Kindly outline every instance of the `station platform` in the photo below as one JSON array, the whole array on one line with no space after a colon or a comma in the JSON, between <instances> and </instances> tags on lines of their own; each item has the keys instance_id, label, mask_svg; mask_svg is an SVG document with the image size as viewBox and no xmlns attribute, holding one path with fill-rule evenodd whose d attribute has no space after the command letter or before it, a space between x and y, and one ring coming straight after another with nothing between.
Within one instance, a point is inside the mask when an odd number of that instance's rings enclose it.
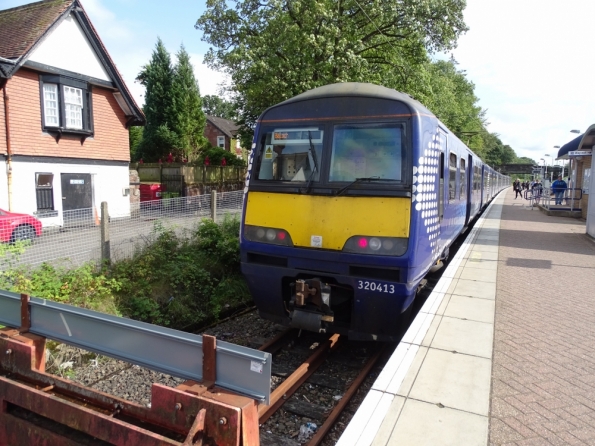
<instances>
[{"instance_id":1,"label":"station platform","mask_svg":"<svg viewBox=\"0 0 595 446\"><path fill-rule=\"evenodd\" d=\"M471 231L416 317L338 442L337 446L425 445L595 445L595 243L585 232L585 221L546 215L519 199L515 201L512 189L506 189L497 196Z\"/></svg>"}]
</instances>

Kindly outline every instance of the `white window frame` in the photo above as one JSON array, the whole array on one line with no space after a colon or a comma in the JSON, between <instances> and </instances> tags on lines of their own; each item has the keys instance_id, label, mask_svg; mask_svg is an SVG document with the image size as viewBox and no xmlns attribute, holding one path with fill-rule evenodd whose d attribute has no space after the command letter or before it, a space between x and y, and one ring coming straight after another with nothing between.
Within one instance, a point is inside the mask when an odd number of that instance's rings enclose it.
<instances>
[{"instance_id":1,"label":"white window frame","mask_svg":"<svg viewBox=\"0 0 595 446\"><path fill-rule=\"evenodd\" d=\"M225 148L225 136L217 136L217 147L221 148Z\"/></svg>"},{"instance_id":2,"label":"white window frame","mask_svg":"<svg viewBox=\"0 0 595 446\"><path fill-rule=\"evenodd\" d=\"M59 97L58 92L58 85L50 83L43 83L43 99L45 123L45 126L52 127L59 127L60 125Z\"/></svg>"},{"instance_id":3,"label":"white window frame","mask_svg":"<svg viewBox=\"0 0 595 446\"><path fill-rule=\"evenodd\" d=\"M71 129L83 129L83 119L82 115L83 109L83 94L82 89L64 85L63 88L64 96L65 118L65 127Z\"/></svg>"}]
</instances>

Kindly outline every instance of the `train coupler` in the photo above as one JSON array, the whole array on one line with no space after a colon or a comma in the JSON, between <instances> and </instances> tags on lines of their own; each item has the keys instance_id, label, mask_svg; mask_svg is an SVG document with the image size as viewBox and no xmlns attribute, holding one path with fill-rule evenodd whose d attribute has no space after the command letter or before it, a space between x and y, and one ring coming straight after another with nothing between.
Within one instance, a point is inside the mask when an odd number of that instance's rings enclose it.
<instances>
[{"instance_id":1,"label":"train coupler","mask_svg":"<svg viewBox=\"0 0 595 446\"><path fill-rule=\"evenodd\" d=\"M334 315L330 308L331 287L318 279L309 279L307 280L297 280L293 285L295 292L290 301L290 317L291 321L290 326L310 331L321 332L326 332L326 324L334 322Z\"/></svg>"}]
</instances>

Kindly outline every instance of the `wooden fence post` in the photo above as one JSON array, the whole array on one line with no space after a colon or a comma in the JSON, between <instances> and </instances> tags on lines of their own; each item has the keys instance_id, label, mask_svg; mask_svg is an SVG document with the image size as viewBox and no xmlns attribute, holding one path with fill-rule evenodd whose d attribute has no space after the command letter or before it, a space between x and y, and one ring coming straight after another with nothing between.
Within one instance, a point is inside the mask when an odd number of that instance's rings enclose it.
<instances>
[{"instance_id":1,"label":"wooden fence post","mask_svg":"<svg viewBox=\"0 0 595 446\"><path fill-rule=\"evenodd\" d=\"M217 191L212 189L211 194L211 217L214 222L216 222L217 204Z\"/></svg>"},{"instance_id":2,"label":"wooden fence post","mask_svg":"<svg viewBox=\"0 0 595 446\"><path fill-rule=\"evenodd\" d=\"M109 222L108 203L104 201L101 204L101 257L103 262L107 262L109 264L111 260L110 246L109 227Z\"/></svg>"}]
</instances>

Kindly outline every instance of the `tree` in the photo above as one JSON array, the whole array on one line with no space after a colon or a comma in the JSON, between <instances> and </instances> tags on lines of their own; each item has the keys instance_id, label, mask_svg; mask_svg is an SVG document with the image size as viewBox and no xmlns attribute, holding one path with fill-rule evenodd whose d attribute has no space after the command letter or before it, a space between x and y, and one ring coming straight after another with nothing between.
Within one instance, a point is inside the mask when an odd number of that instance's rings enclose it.
<instances>
[{"instance_id":1,"label":"tree","mask_svg":"<svg viewBox=\"0 0 595 446\"><path fill-rule=\"evenodd\" d=\"M537 162L532 159L528 157L518 157L514 162L514 163L519 164L528 164L537 165Z\"/></svg>"},{"instance_id":2,"label":"tree","mask_svg":"<svg viewBox=\"0 0 595 446\"><path fill-rule=\"evenodd\" d=\"M234 0L235 8L228 7L228 0L207 0L207 9L194 26L204 32L203 39L212 45L205 58L210 67L227 72L232 78L235 105L241 107L239 123L243 126L242 132L250 132L259 114L268 107L307 90L334 82L372 82L405 91L415 90L420 77L426 74L423 68L428 61L427 52L451 49L455 45L459 35L467 29L463 21L464 0L403 0L396 2L381 0L360 1L352 0L272 0L259 2L252 0Z\"/></svg>"},{"instance_id":3,"label":"tree","mask_svg":"<svg viewBox=\"0 0 595 446\"><path fill-rule=\"evenodd\" d=\"M198 83L195 78L189 55L182 44L177 55L177 63L173 71L172 92L173 102L172 129L176 133L179 146L172 152L175 157L190 159L195 157L201 147L205 146L206 140L204 133L206 119L202 106Z\"/></svg>"},{"instance_id":4,"label":"tree","mask_svg":"<svg viewBox=\"0 0 595 446\"><path fill-rule=\"evenodd\" d=\"M142 68L136 79L145 87L145 104L143 110L146 117L146 123L143 133L143 137L138 147L137 156L147 161L156 161L179 146L178 135L172 130L173 102L172 92L173 70L170 56L159 37L150 62Z\"/></svg>"},{"instance_id":5,"label":"tree","mask_svg":"<svg viewBox=\"0 0 595 446\"><path fill-rule=\"evenodd\" d=\"M426 68L428 74L425 78L425 82L418 87L419 92L417 98L425 105L460 139L481 157L483 153L483 142L481 136L485 123L485 112L478 104L478 99L474 91L475 85L468 80L464 71L459 71L456 67L456 62L452 59L448 61L437 61L428 64Z\"/></svg>"},{"instance_id":6,"label":"tree","mask_svg":"<svg viewBox=\"0 0 595 446\"><path fill-rule=\"evenodd\" d=\"M206 95L202 97L203 111L208 115L222 118L234 121L237 119L236 114L236 109L231 101L227 101L216 95Z\"/></svg>"},{"instance_id":7,"label":"tree","mask_svg":"<svg viewBox=\"0 0 595 446\"><path fill-rule=\"evenodd\" d=\"M517 157L515 151L508 145L504 145L497 134L486 132L483 136L486 149L484 158L482 159L489 165L493 166L513 163Z\"/></svg>"},{"instance_id":8,"label":"tree","mask_svg":"<svg viewBox=\"0 0 595 446\"><path fill-rule=\"evenodd\" d=\"M143 131L143 127L139 126L131 126L129 129L129 141L130 157L131 161L136 161L141 158L138 155L138 147L142 139Z\"/></svg>"}]
</instances>

